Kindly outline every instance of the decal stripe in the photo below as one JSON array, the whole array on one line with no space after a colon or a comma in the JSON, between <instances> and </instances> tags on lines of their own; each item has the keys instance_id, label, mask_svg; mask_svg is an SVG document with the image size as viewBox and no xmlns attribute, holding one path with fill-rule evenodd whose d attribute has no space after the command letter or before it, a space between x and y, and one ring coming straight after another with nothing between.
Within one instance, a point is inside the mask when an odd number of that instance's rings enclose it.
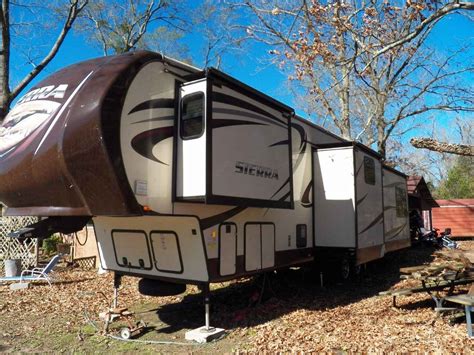
<instances>
[{"instance_id":1,"label":"decal stripe","mask_svg":"<svg viewBox=\"0 0 474 355\"><path fill-rule=\"evenodd\" d=\"M174 126L167 126L146 131L139 134L132 139L131 143L132 147L136 152L144 157L152 160L161 164L170 165L158 159L153 155L153 147L160 142L164 140L173 136L174 130Z\"/></svg>"},{"instance_id":2,"label":"decal stripe","mask_svg":"<svg viewBox=\"0 0 474 355\"><path fill-rule=\"evenodd\" d=\"M204 230L221 223L245 210L248 207L242 206L238 206L222 213L209 217L200 220L200 225L202 230Z\"/></svg>"},{"instance_id":3,"label":"decal stripe","mask_svg":"<svg viewBox=\"0 0 474 355\"><path fill-rule=\"evenodd\" d=\"M288 145L289 143L289 141L288 140L285 140L281 141L274 143L268 146L271 147L282 145Z\"/></svg>"},{"instance_id":4,"label":"decal stripe","mask_svg":"<svg viewBox=\"0 0 474 355\"><path fill-rule=\"evenodd\" d=\"M355 177L356 176L357 177L363 165L363 163L361 163L357 170L356 171Z\"/></svg>"},{"instance_id":5,"label":"decal stripe","mask_svg":"<svg viewBox=\"0 0 474 355\"><path fill-rule=\"evenodd\" d=\"M220 108L213 108L213 113L219 113L245 117L249 118L253 118L259 120L269 123L278 125L280 127L287 129L287 125L284 125L279 122L275 122L275 120L274 119L270 119L257 114L251 113L241 110L230 109ZM213 116L216 117L216 115Z\"/></svg>"},{"instance_id":6,"label":"decal stripe","mask_svg":"<svg viewBox=\"0 0 474 355\"><path fill-rule=\"evenodd\" d=\"M34 153L35 156L36 154L42 145L54 126L64 111L69 105L69 104L88 79L94 72L95 71L91 71L81 82L72 93L70 96L62 106L58 113L56 115L54 119L49 126L43 137L37 147Z\"/></svg>"},{"instance_id":7,"label":"decal stripe","mask_svg":"<svg viewBox=\"0 0 474 355\"><path fill-rule=\"evenodd\" d=\"M396 233L389 237L388 240L392 240L393 239L397 236L404 230L407 225L407 223L404 224L398 227L396 227L387 232L386 233L387 236L393 233Z\"/></svg>"},{"instance_id":8,"label":"decal stripe","mask_svg":"<svg viewBox=\"0 0 474 355\"><path fill-rule=\"evenodd\" d=\"M362 234L363 233L378 223L383 219L383 212L377 216L368 226L361 231L358 232L358 234Z\"/></svg>"},{"instance_id":9,"label":"decal stripe","mask_svg":"<svg viewBox=\"0 0 474 355\"><path fill-rule=\"evenodd\" d=\"M284 121L266 111L261 108L254 105L246 101L233 97L229 95L217 92L214 92L212 95L213 101L219 102L230 105L249 110L250 111L256 112L265 116L273 119L285 125L288 123Z\"/></svg>"},{"instance_id":10,"label":"decal stripe","mask_svg":"<svg viewBox=\"0 0 474 355\"><path fill-rule=\"evenodd\" d=\"M385 206L384 208L384 212L385 211L392 209L395 209L397 207L395 206Z\"/></svg>"},{"instance_id":11,"label":"decal stripe","mask_svg":"<svg viewBox=\"0 0 474 355\"><path fill-rule=\"evenodd\" d=\"M279 201L284 201L290 196L291 192L290 190L289 192L288 192L279 199Z\"/></svg>"},{"instance_id":12,"label":"decal stripe","mask_svg":"<svg viewBox=\"0 0 474 355\"><path fill-rule=\"evenodd\" d=\"M228 119L214 119L210 121L213 129L224 127L232 126L245 125L267 125L265 124L256 122L240 120Z\"/></svg>"},{"instance_id":13,"label":"decal stripe","mask_svg":"<svg viewBox=\"0 0 474 355\"><path fill-rule=\"evenodd\" d=\"M161 121L170 120L174 120L175 117L173 116L161 116L163 117L159 117L143 120L138 121L131 123L134 124L149 122Z\"/></svg>"},{"instance_id":14,"label":"decal stripe","mask_svg":"<svg viewBox=\"0 0 474 355\"><path fill-rule=\"evenodd\" d=\"M148 100L139 104L136 106L128 113L129 115L136 112L145 110L161 108L174 108L175 106L175 101L174 99L164 98L159 98L161 99L156 99Z\"/></svg>"},{"instance_id":15,"label":"decal stripe","mask_svg":"<svg viewBox=\"0 0 474 355\"><path fill-rule=\"evenodd\" d=\"M310 199L312 187L313 185L313 180L311 180L303 193L302 197L301 198L301 205L305 208L309 208L313 206L313 204Z\"/></svg>"},{"instance_id":16,"label":"decal stripe","mask_svg":"<svg viewBox=\"0 0 474 355\"><path fill-rule=\"evenodd\" d=\"M270 199L271 199L281 191L286 185L287 184L290 182L290 178L288 178L276 192L272 195Z\"/></svg>"},{"instance_id":17,"label":"decal stripe","mask_svg":"<svg viewBox=\"0 0 474 355\"><path fill-rule=\"evenodd\" d=\"M358 200L357 199L356 205L358 206L360 204L367 198L368 194L367 192L363 197Z\"/></svg>"}]
</instances>

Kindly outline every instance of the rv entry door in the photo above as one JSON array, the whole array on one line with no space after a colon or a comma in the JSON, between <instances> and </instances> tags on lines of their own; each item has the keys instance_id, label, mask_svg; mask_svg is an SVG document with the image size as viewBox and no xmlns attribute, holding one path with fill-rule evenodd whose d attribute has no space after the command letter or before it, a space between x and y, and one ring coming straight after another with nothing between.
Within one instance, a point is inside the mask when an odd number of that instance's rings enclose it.
<instances>
[{"instance_id":1,"label":"rv entry door","mask_svg":"<svg viewBox=\"0 0 474 355\"><path fill-rule=\"evenodd\" d=\"M179 103L177 146L177 162L176 200L204 200L206 193L206 93L207 83L205 79L200 80L186 83L180 88Z\"/></svg>"}]
</instances>

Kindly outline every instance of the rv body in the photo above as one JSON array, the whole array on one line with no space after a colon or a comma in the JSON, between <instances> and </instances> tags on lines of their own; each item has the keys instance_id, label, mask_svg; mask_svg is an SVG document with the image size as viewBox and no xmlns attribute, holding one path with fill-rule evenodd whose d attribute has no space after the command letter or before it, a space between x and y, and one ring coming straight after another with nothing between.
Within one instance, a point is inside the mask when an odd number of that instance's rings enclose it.
<instances>
[{"instance_id":1,"label":"rv body","mask_svg":"<svg viewBox=\"0 0 474 355\"><path fill-rule=\"evenodd\" d=\"M355 266L382 257L385 252L409 246L408 218L402 211L406 206L406 183L403 174L383 167L379 156L367 147L347 141L295 115L291 108L214 69L203 71L150 52L136 52L119 56L101 58L77 64L57 72L27 93L11 111L0 130L0 200L8 207L7 214L51 217L41 225L48 231L72 229L71 224L88 217L93 220L102 268L121 274L182 283L207 283L227 280L320 259L350 257ZM384 212L384 200L390 203L389 209Z\"/></svg>"}]
</instances>

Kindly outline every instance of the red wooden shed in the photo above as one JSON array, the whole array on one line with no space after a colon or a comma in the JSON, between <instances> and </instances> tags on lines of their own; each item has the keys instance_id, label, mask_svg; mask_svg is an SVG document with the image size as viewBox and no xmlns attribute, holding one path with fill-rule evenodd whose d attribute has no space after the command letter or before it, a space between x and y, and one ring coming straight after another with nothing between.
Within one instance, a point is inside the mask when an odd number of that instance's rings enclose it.
<instances>
[{"instance_id":1,"label":"red wooden shed","mask_svg":"<svg viewBox=\"0 0 474 355\"><path fill-rule=\"evenodd\" d=\"M474 199L451 199L449 200L436 200L440 207L432 209L433 226L440 229L442 231L446 228L451 228L453 238L454 237L474 237Z\"/></svg>"}]
</instances>

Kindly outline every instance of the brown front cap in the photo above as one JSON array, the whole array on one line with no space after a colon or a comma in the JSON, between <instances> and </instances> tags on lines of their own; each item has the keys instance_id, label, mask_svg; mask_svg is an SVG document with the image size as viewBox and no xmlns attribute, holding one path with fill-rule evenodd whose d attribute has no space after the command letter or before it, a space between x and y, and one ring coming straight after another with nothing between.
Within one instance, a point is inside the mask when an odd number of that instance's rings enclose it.
<instances>
[{"instance_id":1,"label":"brown front cap","mask_svg":"<svg viewBox=\"0 0 474 355\"><path fill-rule=\"evenodd\" d=\"M125 174L120 151L120 116L125 95L132 79L144 63L161 59L160 55L150 52L141 51L112 57L103 57L76 64L59 71L35 86L11 112L0 129L0 139L14 138L9 146L0 146L0 201L8 206L7 215L78 216L109 215L120 216L142 214L142 210L134 196ZM58 106L49 116L45 116L39 104ZM26 137L21 134L22 127L29 127ZM44 121L35 120L33 113L37 113ZM21 109L27 107L26 102L30 105L26 114ZM59 91L68 85L64 93ZM54 96L53 86L58 90Z\"/></svg>"}]
</instances>

